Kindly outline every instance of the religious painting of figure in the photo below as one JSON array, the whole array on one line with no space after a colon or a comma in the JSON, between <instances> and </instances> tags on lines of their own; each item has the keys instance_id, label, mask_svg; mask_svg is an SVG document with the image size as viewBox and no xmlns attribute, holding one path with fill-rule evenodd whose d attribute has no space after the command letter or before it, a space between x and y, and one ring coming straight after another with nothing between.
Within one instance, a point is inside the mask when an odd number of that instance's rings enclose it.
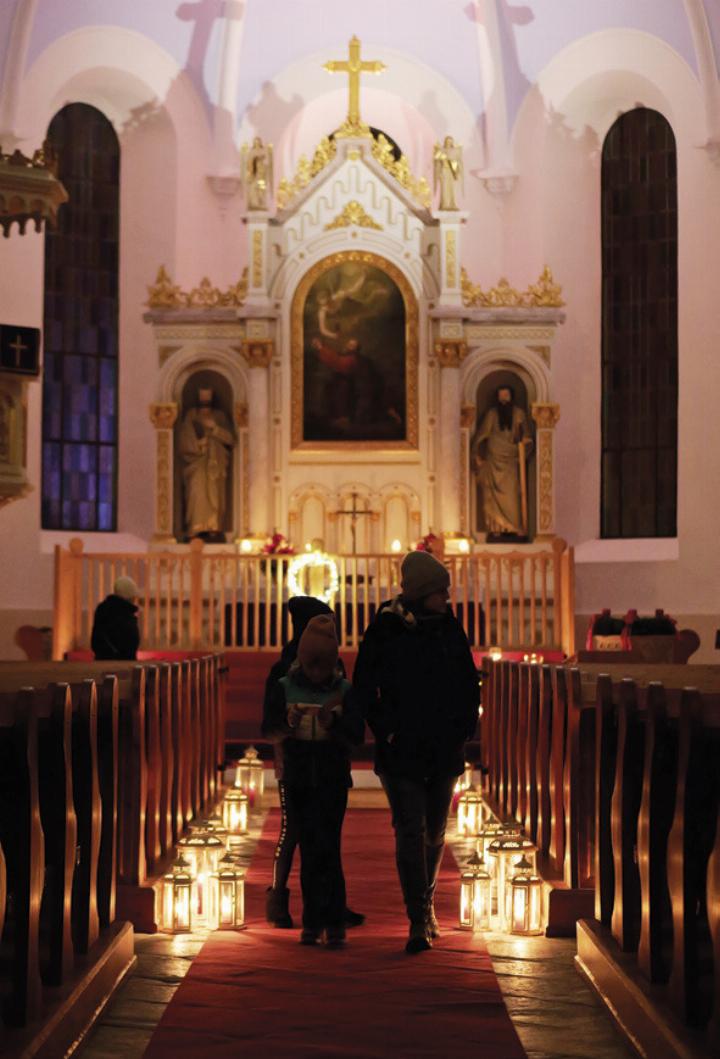
<instances>
[{"instance_id":1,"label":"religious painting of figure","mask_svg":"<svg viewBox=\"0 0 720 1059\"><path fill-rule=\"evenodd\" d=\"M390 264L370 254L352 253L334 255L315 269L295 300L296 321L295 350L302 396L293 432L295 443L315 443L325 446L345 443L390 446L408 443L408 328L407 297L390 271Z\"/></svg>"}]
</instances>

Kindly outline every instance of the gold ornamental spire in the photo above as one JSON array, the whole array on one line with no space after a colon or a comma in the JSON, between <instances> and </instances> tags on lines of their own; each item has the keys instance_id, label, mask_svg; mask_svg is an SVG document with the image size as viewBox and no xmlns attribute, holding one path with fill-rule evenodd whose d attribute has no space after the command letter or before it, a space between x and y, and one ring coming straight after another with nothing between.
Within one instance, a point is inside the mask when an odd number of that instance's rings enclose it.
<instances>
[{"instance_id":1,"label":"gold ornamental spire","mask_svg":"<svg viewBox=\"0 0 720 1059\"><path fill-rule=\"evenodd\" d=\"M384 63L378 60L367 61L361 59L361 42L354 34L349 43L348 60L331 60L325 63L323 68L331 73L347 73L349 85L348 111L346 121L336 134L340 136L370 136L369 127L362 122L360 111L360 78L362 73L381 73L386 67Z\"/></svg>"}]
</instances>

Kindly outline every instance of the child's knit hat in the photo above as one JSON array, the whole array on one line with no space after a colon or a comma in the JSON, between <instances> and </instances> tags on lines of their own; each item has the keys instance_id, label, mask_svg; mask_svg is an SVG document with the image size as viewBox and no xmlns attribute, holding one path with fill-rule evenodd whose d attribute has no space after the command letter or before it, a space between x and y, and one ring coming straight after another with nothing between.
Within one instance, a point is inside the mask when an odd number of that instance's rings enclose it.
<instances>
[{"instance_id":1,"label":"child's knit hat","mask_svg":"<svg viewBox=\"0 0 720 1059\"><path fill-rule=\"evenodd\" d=\"M406 600L413 601L420 600L431 594L448 588L450 581L449 574L445 566L432 556L429 552L417 550L406 555L401 566L401 588L402 594Z\"/></svg>"},{"instance_id":2,"label":"child's knit hat","mask_svg":"<svg viewBox=\"0 0 720 1059\"><path fill-rule=\"evenodd\" d=\"M321 662L326 665L328 674L334 669L338 658L338 644L336 628L334 617L328 614L322 614L312 618L307 625L299 641L297 658L301 666L315 662Z\"/></svg>"}]
</instances>

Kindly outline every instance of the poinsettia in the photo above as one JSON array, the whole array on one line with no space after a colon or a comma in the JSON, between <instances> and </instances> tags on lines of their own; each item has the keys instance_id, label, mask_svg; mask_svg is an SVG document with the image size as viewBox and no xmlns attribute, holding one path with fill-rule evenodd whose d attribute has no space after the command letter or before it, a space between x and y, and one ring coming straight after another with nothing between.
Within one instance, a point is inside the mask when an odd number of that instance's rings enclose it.
<instances>
[{"instance_id":1,"label":"poinsettia","mask_svg":"<svg viewBox=\"0 0 720 1059\"><path fill-rule=\"evenodd\" d=\"M295 550L283 534L279 532L274 532L266 541L262 549L262 554L267 555L290 555L295 554Z\"/></svg>"},{"instance_id":2,"label":"poinsettia","mask_svg":"<svg viewBox=\"0 0 720 1059\"><path fill-rule=\"evenodd\" d=\"M431 532L422 537L416 546L416 550L425 551L432 553L439 540L438 536Z\"/></svg>"}]
</instances>

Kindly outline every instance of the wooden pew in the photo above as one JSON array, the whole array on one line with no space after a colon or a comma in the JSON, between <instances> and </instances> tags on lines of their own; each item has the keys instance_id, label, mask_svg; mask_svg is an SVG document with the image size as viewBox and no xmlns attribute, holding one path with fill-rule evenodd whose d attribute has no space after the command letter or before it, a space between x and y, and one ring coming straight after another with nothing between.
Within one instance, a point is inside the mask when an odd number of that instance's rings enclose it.
<instances>
[{"instance_id":1,"label":"wooden pew","mask_svg":"<svg viewBox=\"0 0 720 1059\"><path fill-rule=\"evenodd\" d=\"M597 679L596 914L578 924L578 962L628 1031L647 1054L716 1057L720 1040L720 907L718 883L720 856L720 671L711 667L688 667L684 679L697 678L703 689L670 687L648 679L661 667L645 667L640 681L614 679L608 674ZM665 678L678 681L678 675L665 669Z\"/></svg>"},{"instance_id":2,"label":"wooden pew","mask_svg":"<svg viewBox=\"0 0 720 1059\"><path fill-rule=\"evenodd\" d=\"M78 684L50 683L36 690L26 685L28 674L0 668L0 840L3 852L0 874L0 931L7 929L9 979L2 984L4 1029L0 1031L0 1050L5 1056L64 1054L134 960L131 926L111 919L101 927L98 908L98 870L101 859L101 787L97 729L97 693L93 680ZM117 774L117 742L103 754L111 778ZM109 911L107 891L103 897L104 916ZM107 815L110 828L114 817L109 806ZM116 845L112 833L109 851ZM103 788L111 786L103 776ZM8 895L13 899L8 914Z\"/></svg>"}]
</instances>

